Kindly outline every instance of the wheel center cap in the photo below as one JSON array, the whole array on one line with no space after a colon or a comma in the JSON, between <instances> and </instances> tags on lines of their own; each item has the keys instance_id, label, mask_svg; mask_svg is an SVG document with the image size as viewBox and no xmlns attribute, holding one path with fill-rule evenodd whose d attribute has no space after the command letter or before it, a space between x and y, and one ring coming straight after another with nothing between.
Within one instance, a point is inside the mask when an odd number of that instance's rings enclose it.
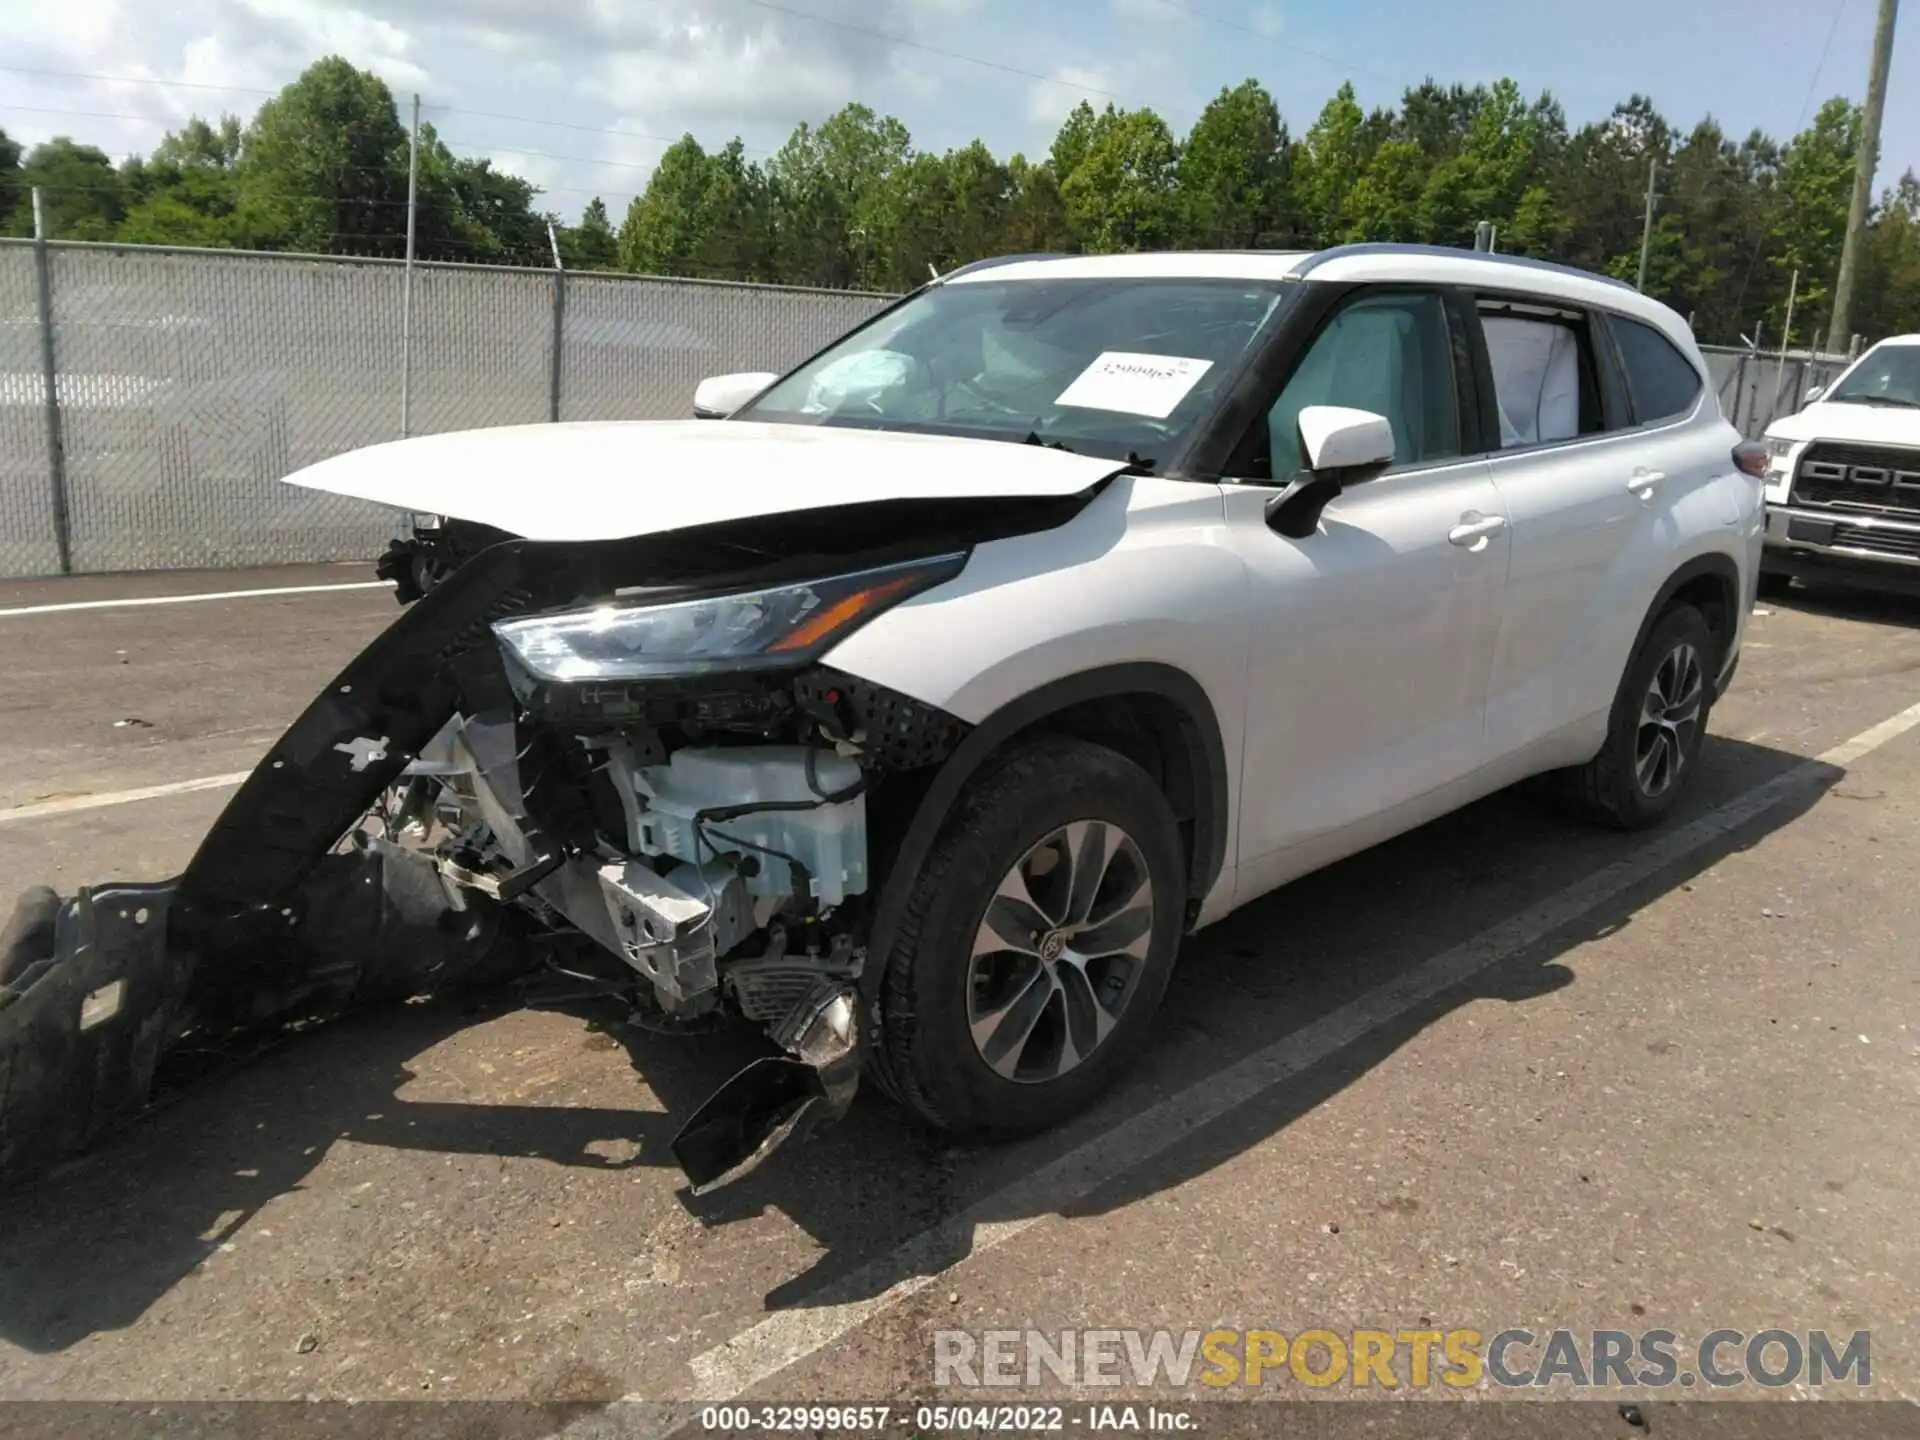
<instances>
[{"instance_id":1,"label":"wheel center cap","mask_svg":"<svg viewBox=\"0 0 1920 1440\"><path fill-rule=\"evenodd\" d=\"M1053 963L1061 957L1066 945L1066 937L1063 931L1057 929L1048 931L1042 938L1038 947L1038 954L1044 962Z\"/></svg>"}]
</instances>

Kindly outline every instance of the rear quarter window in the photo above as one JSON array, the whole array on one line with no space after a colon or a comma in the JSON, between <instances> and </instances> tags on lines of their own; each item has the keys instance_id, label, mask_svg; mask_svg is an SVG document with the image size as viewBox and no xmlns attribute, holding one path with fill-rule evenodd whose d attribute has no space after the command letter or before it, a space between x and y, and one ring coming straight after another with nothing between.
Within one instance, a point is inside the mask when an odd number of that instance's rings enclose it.
<instances>
[{"instance_id":1,"label":"rear quarter window","mask_svg":"<svg viewBox=\"0 0 1920 1440\"><path fill-rule=\"evenodd\" d=\"M1608 318L1621 357L1637 421L1645 423L1682 416L1693 408L1703 387L1698 373L1672 342L1650 325L1615 315Z\"/></svg>"}]
</instances>

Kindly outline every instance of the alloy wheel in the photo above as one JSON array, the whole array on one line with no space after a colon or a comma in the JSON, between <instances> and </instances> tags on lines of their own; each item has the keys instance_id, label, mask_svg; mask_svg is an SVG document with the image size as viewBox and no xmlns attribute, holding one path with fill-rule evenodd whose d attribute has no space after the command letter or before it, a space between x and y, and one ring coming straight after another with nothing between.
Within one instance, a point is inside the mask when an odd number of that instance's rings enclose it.
<instances>
[{"instance_id":1,"label":"alloy wheel","mask_svg":"<svg viewBox=\"0 0 1920 1440\"><path fill-rule=\"evenodd\" d=\"M1648 799L1657 799L1673 787L1687 763L1701 721L1704 704L1704 672L1696 646L1688 641L1675 646L1655 669L1643 702L1635 743L1635 779L1641 791Z\"/></svg>"},{"instance_id":2,"label":"alloy wheel","mask_svg":"<svg viewBox=\"0 0 1920 1440\"><path fill-rule=\"evenodd\" d=\"M978 1053L1000 1077L1023 1084L1052 1081L1083 1064L1113 1031L1134 995L1147 960L1154 927L1154 894L1149 869L1138 843L1116 824L1084 819L1056 829L1032 846L999 882L977 930L968 969L968 1022Z\"/></svg>"}]
</instances>

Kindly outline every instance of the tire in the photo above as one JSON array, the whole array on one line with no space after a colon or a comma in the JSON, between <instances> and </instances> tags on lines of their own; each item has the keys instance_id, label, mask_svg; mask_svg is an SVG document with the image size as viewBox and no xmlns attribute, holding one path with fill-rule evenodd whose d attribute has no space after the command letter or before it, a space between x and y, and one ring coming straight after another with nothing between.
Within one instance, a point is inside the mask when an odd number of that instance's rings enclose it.
<instances>
[{"instance_id":1,"label":"tire","mask_svg":"<svg viewBox=\"0 0 1920 1440\"><path fill-rule=\"evenodd\" d=\"M1164 797L1143 769L1118 753L1087 742L1050 736L992 758L962 791L909 892L901 928L881 979L875 1060L882 1086L917 1116L938 1129L972 1135L1014 1135L1049 1128L1090 1105L1139 1052L1166 988L1184 928L1187 871L1177 823ZM1097 833L1107 838L1104 880L1083 906L1061 885L1067 842L1084 845ZM1040 942L976 957L976 945L1009 933L1031 940L1030 915L995 894L1019 873L1050 928ZM1091 958L1070 946L1075 913L1089 916L1078 933L1130 953ZM976 1020L987 1037L984 1047L974 1039ZM1036 1015L1021 1044L1022 1020Z\"/></svg>"},{"instance_id":2,"label":"tire","mask_svg":"<svg viewBox=\"0 0 1920 1440\"><path fill-rule=\"evenodd\" d=\"M1567 774L1572 799L1591 819L1630 832L1653 826L1670 810L1694 772L1710 716L1710 687L1719 649L1701 611L1684 603L1665 611L1646 636L1625 671L1613 705L1606 742L1593 760ZM1643 711L1652 699L1656 679L1677 701L1666 710L1670 718L1687 713L1689 696L1697 698L1689 719L1656 726L1645 724ZM1664 745L1664 764L1654 751Z\"/></svg>"}]
</instances>

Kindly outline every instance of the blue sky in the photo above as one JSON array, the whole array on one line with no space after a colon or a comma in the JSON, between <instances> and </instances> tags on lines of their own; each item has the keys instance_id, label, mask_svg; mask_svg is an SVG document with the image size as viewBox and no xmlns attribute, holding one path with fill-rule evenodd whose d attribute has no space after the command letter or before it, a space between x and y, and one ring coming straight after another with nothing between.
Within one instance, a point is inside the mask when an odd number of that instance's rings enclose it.
<instances>
[{"instance_id":1,"label":"blue sky","mask_svg":"<svg viewBox=\"0 0 1920 1440\"><path fill-rule=\"evenodd\" d=\"M1079 100L1154 105L1179 132L1217 90L1252 75L1270 88L1297 135L1342 79L1353 79L1364 105L1389 104L1425 76L1470 83L1512 75L1528 93L1553 90L1576 126L1641 90L1682 128L1710 113L1736 136L1756 126L1784 139L1829 95L1864 95L1875 0L1608 0L1462 0L1449 6L1362 0L571 0L6 0L0 11L0 124L25 142L69 132L118 154L145 148L189 113L250 109L317 55L335 51L383 75L401 95L418 89L442 135L460 151L487 154L545 187L551 207L570 216L599 192L618 216L667 141L686 130L715 145L738 133L757 153L774 149L793 126L857 99L904 119L922 148L944 149L980 136L999 152L1043 152L1060 117ZM1909 15L1896 43L1879 184L1920 163L1920 16Z\"/></svg>"}]
</instances>

